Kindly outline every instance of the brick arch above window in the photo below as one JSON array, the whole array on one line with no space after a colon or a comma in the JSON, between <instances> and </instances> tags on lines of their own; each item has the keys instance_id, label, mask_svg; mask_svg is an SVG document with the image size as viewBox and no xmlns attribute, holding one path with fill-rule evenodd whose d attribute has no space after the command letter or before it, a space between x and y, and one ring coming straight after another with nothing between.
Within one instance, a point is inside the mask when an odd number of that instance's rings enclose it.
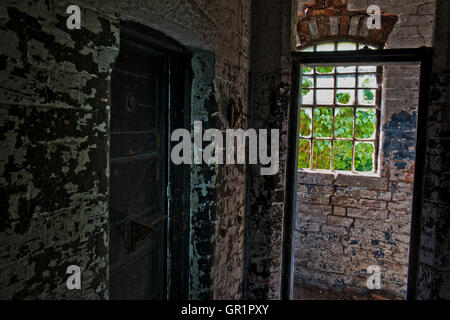
<instances>
[{"instance_id":1,"label":"brick arch above window","mask_svg":"<svg viewBox=\"0 0 450 320\"><path fill-rule=\"evenodd\" d=\"M381 18L381 29L375 30L369 30L366 22L369 15L364 11L347 9L347 0L317 0L306 3L299 15L299 19L297 22L297 30L299 42L298 47L300 49L311 45L330 40L337 41L347 41L352 40L362 42L379 48L383 48L398 19L397 15L382 13Z\"/></svg>"}]
</instances>

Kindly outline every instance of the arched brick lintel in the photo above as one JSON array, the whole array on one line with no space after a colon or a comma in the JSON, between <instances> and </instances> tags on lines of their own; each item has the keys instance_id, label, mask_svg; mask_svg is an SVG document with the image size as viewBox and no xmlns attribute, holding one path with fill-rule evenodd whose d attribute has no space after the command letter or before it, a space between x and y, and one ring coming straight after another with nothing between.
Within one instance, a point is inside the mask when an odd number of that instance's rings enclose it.
<instances>
[{"instance_id":1,"label":"arched brick lintel","mask_svg":"<svg viewBox=\"0 0 450 320\"><path fill-rule=\"evenodd\" d=\"M328 1L322 5L323 0L318 0L314 3L307 3L299 15L299 19L297 23L297 30L299 42L299 49L318 43L331 40L352 41L359 41L379 48L383 48L398 19L397 15L381 13L381 29L375 29L369 30L366 22L369 16L365 11L348 10L346 7L346 0L341 0L337 3L332 1Z\"/></svg>"}]
</instances>

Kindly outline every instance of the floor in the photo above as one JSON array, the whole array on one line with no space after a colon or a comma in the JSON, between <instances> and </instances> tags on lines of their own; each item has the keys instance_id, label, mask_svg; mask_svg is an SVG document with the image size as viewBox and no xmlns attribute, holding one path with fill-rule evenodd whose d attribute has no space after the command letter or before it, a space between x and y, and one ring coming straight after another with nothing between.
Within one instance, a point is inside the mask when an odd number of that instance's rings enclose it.
<instances>
[{"instance_id":1,"label":"floor","mask_svg":"<svg viewBox=\"0 0 450 320\"><path fill-rule=\"evenodd\" d=\"M329 290L319 289L303 288L297 285L296 285L294 289L294 300L401 300L397 298L392 298L381 292L372 293L364 294L366 295L357 294L354 292L346 291L338 292Z\"/></svg>"}]
</instances>

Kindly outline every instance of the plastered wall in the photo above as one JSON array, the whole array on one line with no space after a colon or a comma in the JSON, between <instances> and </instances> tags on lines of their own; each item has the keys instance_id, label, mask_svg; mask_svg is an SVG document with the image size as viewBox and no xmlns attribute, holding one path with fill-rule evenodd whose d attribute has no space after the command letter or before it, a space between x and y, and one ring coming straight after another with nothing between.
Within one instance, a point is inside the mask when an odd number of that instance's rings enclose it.
<instances>
[{"instance_id":1,"label":"plastered wall","mask_svg":"<svg viewBox=\"0 0 450 320\"><path fill-rule=\"evenodd\" d=\"M2 40L0 47L0 142L2 149L0 160L1 179L0 258L0 298L63 298L108 299L108 253L109 119L110 115L109 90L110 74L119 53L120 33L120 20L131 20L153 27L180 42L191 50L193 57L192 121L202 120L205 128L212 126L224 129L233 126L246 126L245 118L248 102L249 36L250 1L132 1L3 1L0 5L0 32ZM239 298L242 293L244 257L244 222L245 168L199 166L192 169L191 182L190 297L195 298ZM67 291L65 269L71 264L80 265L82 272L82 290ZM70 31L66 29L66 9L69 4L78 4L82 10L82 29ZM239 111L233 124L212 115L231 107Z\"/></svg>"}]
</instances>

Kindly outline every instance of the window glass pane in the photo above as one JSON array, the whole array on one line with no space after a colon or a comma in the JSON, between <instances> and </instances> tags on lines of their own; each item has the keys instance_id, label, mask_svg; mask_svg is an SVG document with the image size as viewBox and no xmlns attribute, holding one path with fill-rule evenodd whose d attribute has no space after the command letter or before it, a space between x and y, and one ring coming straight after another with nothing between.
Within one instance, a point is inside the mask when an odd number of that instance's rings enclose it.
<instances>
[{"instance_id":1,"label":"window glass pane","mask_svg":"<svg viewBox=\"0 0 450 320\"><path fill-rule=\"evenodd\" d=\"M335 67L328 67L324 66L326 67L316 67L316 72L320 74L330 74L334 73L334 71Z\"/></svg>"},{"instance_id":2,"label":"window glass pane","mask_svg":"<svg viewBox=\"0 0 450 320\"><path fill-rule=\"evenodd\" d=\"M355 135L357 139L374 139L376 124L376 113L375 109L357 109L356 116Z\"/></svg>"},{"instance_id":3,"label":"window glass pane","mask_svg":"<svg viewBox=\"0 0 450 320\"><path fill-rule=\"evenodd\" d=\"M334 157L333 164L334 170L351 171L352 165L353 143L352 141L339 141L339 140L334 142Z\"/></svg>"},{"instance_id":4,"label":"window glass pane","mask_svg":"<svg viewBox=\"0 0 450 320\"><path fill-rule=\"evenodd\" d=\"M313 52L314 50L314 46L309 46L311 47L307 47L299 50L301 52Z\"/></svg>"},{"instance_id":5,"label":"window glass pane","mask_svg":"<svg viewBox=\"0 0 450 320\"><path fill-rule=\"evenodd\" d=\"M324 65L314 66L302 65L301 70L301 76L300 101L302 105L299 110L299 138L298 169L305 169L328 170L346 172L374 172L375 166L375 148L377 141L376 117L378 113L375 107L378 95L381 88L377 82L378 78L377 71L379 66L362 65L328 66ZM356 42L347 41L345 42L327 42L301 49L302 52L320 52L366 50L378 50L378 48Z\"/></svg>"},{"instance_id":6,"label":"window glass pane","mask_svg":"<svg viewBox=\"0 0 450 320\"><path fill-rule=\"evenodd\" d=\"M358 66L358 72L364 73L368 72L372 72L372 73L377 71L377 67L375 66Z\"/></svg>"},{"instance_id":7,"label":"window glass pane","mask_svg":"<svg viewBox=\"0 0 450 320\"><path fill-rule=\"evenodd\" d=\"M306 140L299 140L299 145L298 164L298 168L301 169L310 168L311 145L310 141Z\"/></svg>"},{"instance_id":8,"label":"window glass pane","mask_svg":"<svg viewBox=\"0 0 450 320\"><path fill-rule=\"evenodd\" d=\"M314 111L314 137L325 138L329 138L331 137L332 127L332 108L327 108L321 107L323 108L315 108Z\"/></svg>"},{"instance_id":9,"label":"window glass pane","mask_svg":"<svg viewBox=\"0 0 450 320\"><path fill-rule=\"evenodd\" d=\"M356 67L354 66L343 66L335 68L337 69L337 73L355 73L356 71Z\"/></svg>"},{"instance_id":10,"label":"window glass pane","mask_svg":"<svg viewBox=\"0 0 450 320\"><path fill-rule=\"evenodd\" d=\"M302 69L302 73L305 74L313 74L313 70L314 71L312 67L303 67Z\"/></svg>"},{"instance_id":11,"label":"window glass pane","mask_svg":"<svg viewBox=\"0 0 450 320\"><path fill-rule=\"evenodd\" d=\"M314 90L308 89L302 89L301 92L301 104L304 105L311 105L313 104Z\"/></svg>"},{"instance_id":12,"label":"window glass pane","mask_svg":"<svg viewBox=\"0 0 450 320\"><path fill-rule=\"evenodd\" d=\"M318 88L334 88L334 76L317 76L316 79Z\"/></svg>"},{"instance_id":13,"label":"window glass pane","mask_svg":"<svg viewBox=\"0 0 450 320\"><path fill-rule=\"evenodd\" d=\"M309 88L313 88L314 86L314 78L311 76L302 76L302 89Z\"/></svg>"},{"instance_id":14,"label":"window glass pane","mask_svg":"<svg viewBox=\"0 0 450 320\"><path fill-rule=\"evenodd\" d=\"M319 105L332 105L334 101L334 90L324 90L318 89L320 90L316 90L316 103Z\"/></svg>"},{"instance_id":15,"label":"window glass pane","mask_svg":"<svg viewBox=\"0 0 450 320\"><path fill-rule=\"evenodd\" d=\"M316 140L314 141L313 162L313 169L317 169L330 170L331 162L331 141L325 141Z\"/></svg>"},{"instance_id":16,"label":"window glass pane","mask_svg":"<svg viewBox=\"0 0 450 320\"><path fill-rule=\"evenodd\" d=\"M354 113L353 108L335 108L335 113L334 134L336 138L353 138L353 129Z\"/></svg>"},{"instance_id":17,"label":"window glass pane","mask_svg":"<svg viewBox=\"0 0 450 320\"><path fill-rule=\"evenodd\" d=\"M340 88L353 88L356 86L356 82L355 75L338 75L337 78L337 87Z\"/></svg>"},{"instance_id":18,"label":"window glass pane","mask_svg":"<svg viewBox=\"0 0 450 320\"><path fill-rule=\"evenodd\" d=\"M299 133L301 137L310 137L312 132L312 109L310 108L303 108L301 109L300 110L300 125Z\"/></svg>"},{"instance_id":19,"label":"window glass pane","mask_svg":"<svg viewBox=\"0 0 450 320\"><path fill-rule=\"evenodd\" d=\"M358 143L355 147L355 170L359 172L373 172L374 168L373 162L374 154L374 144L372 143Z\"/></svg>"},{"instance_id":20,"label":"window glass pane","mask_svg":"<svg viewBox=\"0 0 450 320\"><path fill-rule=\"evenodd\" d=\"M355 103L355 90L337 90L336 95L336 103L339 105L354 105Z\"/></svg>"},{"instance_id":21,"label":"window glass pane","mask_svg":"<svg viewBox=\"0 0 450 320\"><path fill-rule=\"evenodd\" d=\"M366 89L362 90L358 90L358 104L361 105L375 105L376 99L376 90L372 89Z\"/></svg>"},{"instance_id":22,"label":"window glass pane","mask_svg":"<svg viewBox=\"0 0 450 320\"><path fill-rule=\"evenodd\" d=\"M358 78L358 87L363 88L377 88L377 78L375 74L368 74L364 75L359 75Z\"/></svg>"},{"instance_id":23,"label":"window glass pane","mask_svg":"<svg viewBox=\"0 0 450 320\"><path fill-rule=\"evenodd\" d=\"M318 44L316 47L316 51L319 52L331 51L335 51L335 46L334 42L328 42L330 43L326 43Z\"/></svg>"},{"instance_id":24,"label":"window glass pane","mask_svg":"<svg viewBox=\"0 0 450 320\"><path fill-rule=\"evenodd\" d=\"M356 43L352 42L338 42L337 45L337 51L349 51L356 50L357 46Z\"/></svg>"}]
</instances>

